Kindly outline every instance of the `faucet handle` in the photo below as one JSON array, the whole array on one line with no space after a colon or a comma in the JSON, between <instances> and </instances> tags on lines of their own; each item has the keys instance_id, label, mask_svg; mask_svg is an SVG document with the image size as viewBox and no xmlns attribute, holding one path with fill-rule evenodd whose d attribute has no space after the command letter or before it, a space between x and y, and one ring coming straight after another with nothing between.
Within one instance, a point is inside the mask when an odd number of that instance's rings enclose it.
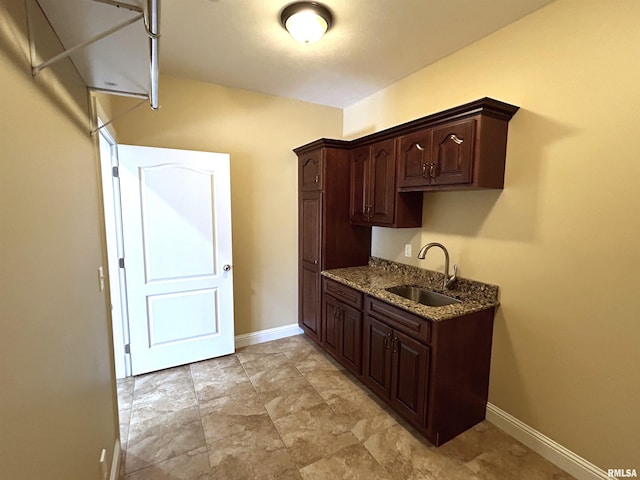
<instances>
[{"instance_id":1,"label":"faucet handle","mask_svg":"<svg viewBox=\"0 0 640 480\"><path fill-rule=\"evenodd\" d=\"M449 278L445 279L445 286L446 288L450 288L453 283L457 280L458 269L458 265L454 263L453 268L453 274Z\"/></svg>"}]
</instances>

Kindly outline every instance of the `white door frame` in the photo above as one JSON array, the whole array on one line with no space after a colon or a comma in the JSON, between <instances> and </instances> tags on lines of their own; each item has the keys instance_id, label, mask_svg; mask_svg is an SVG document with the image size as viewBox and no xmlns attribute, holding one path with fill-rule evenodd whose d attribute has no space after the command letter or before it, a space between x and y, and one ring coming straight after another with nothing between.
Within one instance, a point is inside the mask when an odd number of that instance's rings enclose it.
<instances>
[{"instance_id":1,"label":"white door frame","mask_svg":"<svg viewBox=\"0 0 640 480\"><path fill-rule=\"evenodd\" d=\"M105 226L109 288L110 294L115 373L118 379L131 376L131 362L125 346L129 344L129 330L127 310L126 285L123 269L119 267L119 259L123 257L123 243L119 183L118 178L113 176L114 168L118 168L117 143L111 131L107 127L99 129L100 155L100 160ZM103 155L103 147L105 141L109 146L109 155ZM98 120L99 125L103 124L99 115Z\"/></svg>"}]
</instances>

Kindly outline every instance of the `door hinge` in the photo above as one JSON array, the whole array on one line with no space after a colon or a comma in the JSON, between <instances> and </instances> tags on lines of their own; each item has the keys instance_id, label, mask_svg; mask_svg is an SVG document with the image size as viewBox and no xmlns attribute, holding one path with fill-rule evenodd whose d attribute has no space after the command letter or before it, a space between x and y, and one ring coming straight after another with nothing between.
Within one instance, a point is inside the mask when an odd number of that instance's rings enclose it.
<instances>
[{"instance_id":1,"label":"door hinge","mask_svg":"<svg viewBox=\"0 0 640 480\"><path fill-rule=\"evenodd\" d=\"M125 268L125 259L123 258L119 258L119 268Z\"/></svg>"},{"instance_id":2,"label":"door hinge","mask_svg":"<svg viewBox=\"0 0 640 480\"><path fill-rule=\"evenodd\" d=\"M131 353L130 350L130 344L125 344L124 347L125 354L129 354Z\"/></svg>"},{"instance_id":3,"label":"door hinge","mask_svg":"<svg viewBox=\"0 0 640 480\"><path fill-rule=\"evenodd\" d=\"M114 166L113 168L112 166L112 173L113 177L119 178L119 168L118 166Z\"/></svg>"}]
</instances>

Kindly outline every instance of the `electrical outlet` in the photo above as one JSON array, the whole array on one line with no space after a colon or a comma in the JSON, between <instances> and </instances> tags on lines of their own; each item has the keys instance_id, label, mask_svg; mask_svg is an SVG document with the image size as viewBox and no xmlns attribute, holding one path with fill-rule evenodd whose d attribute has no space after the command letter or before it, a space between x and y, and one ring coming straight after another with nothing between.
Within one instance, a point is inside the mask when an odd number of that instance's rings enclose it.
<instances>
[{"instance_id":1,"label":"electrical outlet","mask_svg":"<svg viewBox=\"0 0 640 480\"><path fill-rule=\"evenodd\" d=\"M412 245L410 244L405 244L405 252L404 250L405 257L411 257L412 255Z\"/></svg>"}]
</instances>

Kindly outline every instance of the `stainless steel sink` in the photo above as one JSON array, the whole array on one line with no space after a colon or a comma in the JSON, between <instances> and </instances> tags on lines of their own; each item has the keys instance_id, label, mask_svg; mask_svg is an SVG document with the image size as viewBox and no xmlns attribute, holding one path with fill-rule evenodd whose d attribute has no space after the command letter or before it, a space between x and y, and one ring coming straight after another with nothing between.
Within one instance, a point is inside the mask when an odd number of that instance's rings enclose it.
<instances>
[{"instance_id":1,"label":"stainless steel sink","mask_svg":"<svg viewBox=\"0 0 640 480\"><path fill-rule=\"evenodd\" d=\"M432 291L421 287L409 285L402 285L385 289L389 292L400 296L407 299L424 305L437 307L459 303L461 303L460 300L441 294Z\"/></svg>"}]
</instances>

